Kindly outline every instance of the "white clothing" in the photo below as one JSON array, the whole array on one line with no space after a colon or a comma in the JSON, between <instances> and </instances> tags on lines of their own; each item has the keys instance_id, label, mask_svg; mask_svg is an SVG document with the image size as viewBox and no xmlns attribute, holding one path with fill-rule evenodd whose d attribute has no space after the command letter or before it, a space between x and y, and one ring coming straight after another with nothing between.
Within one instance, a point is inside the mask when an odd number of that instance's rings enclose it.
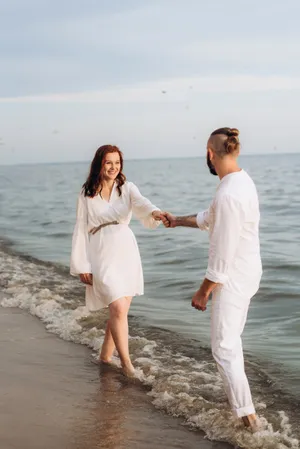
<instances>
[{"instance_id":1,"label":"white clothing","mask_svg":"<svg viewBox=\"0 0 300 449\"><path fill-rule=\"evenodd\" d=\"M230 174L224 177L219 184L215 197L208 210L199 213L197 217L197 223L200 229L208 230L210 235L209 260L205 277L213 282L222 284L224 288L237 294L245 295L251 298L258 289L262 273L262 267L260 255L259 230L259 223L260 217L258 196L255 185L250 177L245 171L241 170Z\"/></svg>"},{"instance_id":2,"label":"white clothing","mask_svg":"<svg viewBox=\"0 0 300 449\"><path fill-rule=\"evenodd\" d=\"M255 413L247 378L244 371L244 363L241 336L246 321L250 300L258 290L262 272L259 237L259 223L260 217L258 195L253 181L245 171L241 170L223 177L219 185L215 197L208 210L201 212L197 215L197 223L200 229L209 231L210 236L209 257L208 265L205 278L220 285L213 291L212 304L212 320L211 325L212 351L220 373L224 381L225 387L234 415L240 417Z\"/></svg>"},{"instance_id":3,"label":"white clothing","mask_svg":"<svg viewBox=\"0 0 300 449\"><path fill-rule=\"evenodd\" d=\"M134 235L129 226L133 214L142 222L145 227L153 229L160 225L152 216L152 212L159 209L140 193L138 188L132 182L126 182L122 187L122 193L120 197L115 183L109 201L103 200L99 194L93 198L87 197L81 192L78 199L76 225L73 233L70 271L73 276L83 273L93 273L93 286L86 285L86 305L91 312L106 307L115 300L125 296L133 297L144 293L143 271L138 246ZM88 233L92 228L117 220L118 225L108 225L92 235Z\"/></svg>"},{"instance_id":4,"label":"white clothing","mask_svg":"<svg viewBox=\"0 0 300 449\"><path fill-rule=\"evenodd\" d=\"M225 386L225 390L234 416L238 418L256 413L253 404L249 384L245 373L242 343L241 336L246 322L248 310L250 302L250 298L246 297L237 296L221 287L217 287L213 292L211 322L211 337L212 353Z\"/></svg>"}]
</instances>

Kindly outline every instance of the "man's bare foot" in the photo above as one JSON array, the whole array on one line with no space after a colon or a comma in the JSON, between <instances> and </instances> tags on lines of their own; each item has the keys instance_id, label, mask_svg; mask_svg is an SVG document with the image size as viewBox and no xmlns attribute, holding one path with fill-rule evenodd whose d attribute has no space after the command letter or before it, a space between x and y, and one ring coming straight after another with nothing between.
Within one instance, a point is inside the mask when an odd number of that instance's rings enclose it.
<instances>
[{"instance_id":1,"label":"man's bare foot","mask_svg":"<svg viewBox=\"0 0 300 449\"><path fill-rule=\"evenodd\" d=\"M256 415L254 414L250 414L250 415L242 417L242 420L245 426L245 427L249 428L254 432L258 430L259 430L259 421Z\"/></svg>"},{"instance_id":2,"label":"man's bare foot","mask_svg":"<svg viewBox=\"0 0 300 449\"><path fill-rule=\"evenodd\" d=\"M126 364L122 364L122 371L125 376L130 378L135 377L135 370L131 362L127 362Z\"/></svg>"}]
</instances>

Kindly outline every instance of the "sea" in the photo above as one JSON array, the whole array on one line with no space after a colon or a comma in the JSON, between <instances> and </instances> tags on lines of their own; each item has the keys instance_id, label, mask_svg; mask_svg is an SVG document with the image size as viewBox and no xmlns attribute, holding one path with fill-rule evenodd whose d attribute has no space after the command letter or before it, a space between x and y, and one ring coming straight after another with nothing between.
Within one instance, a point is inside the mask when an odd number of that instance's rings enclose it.
<instances>
[{"instance_id":1,"label":"sea","mask_svg":"<svg viewBox=\"0 0 300 449\"><path fill-rule=\"evenodd\" d=\"M230 443L233 447L272 449L299 448L300 432L300 154L241 155L240 164L255 181L260 198L261 216L260 232L263 275L259 291L252 300L243 339L246 367L257 411L262 423L262 430L253 435L232 418L221 381L210 351L210 306L204 314L191 308L191 299L204 277L207 264L208 236L206 232L189 228L146 230L139 221L133 219L131 225L140 247L145 279L145 295L134 299L130 312L130 350L139 380L155 406L162 412L181 419L190 429L203 429L208 439ZM49 331L68 341L89 346L96 356L103 340L107 311L102 311L89 314L84 305L84 287L77 279L68 275L72 233L74 228L77 196L89 170L89 162L72 163L0 166L0 287L5 296L1 307L19 307L42 320ZM147 197L158 207L178 215L193 214L208 207L218 184L218 178L209 174L204 158L126 160L124 171L128 180L136 183L143 195Z\"/></svg>"}]
</instances>

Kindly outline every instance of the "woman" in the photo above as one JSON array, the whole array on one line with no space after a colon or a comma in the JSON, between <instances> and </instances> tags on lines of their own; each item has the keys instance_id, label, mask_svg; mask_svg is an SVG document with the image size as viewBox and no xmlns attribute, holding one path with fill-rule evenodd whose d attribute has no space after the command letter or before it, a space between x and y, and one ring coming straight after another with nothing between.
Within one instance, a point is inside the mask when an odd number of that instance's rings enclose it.
<instances>
[{"instance_id":1,"label":"woman","mask_svg":"<svg viewBox=\"0 0 300 449\"><path fill-rule=\"evenodd\" d=\"M104 145L97 150L91 164L89 176L84 184L78 200L77 209L77 218L72 241L71 267L70 271L72 275L79 275L82 282L86 284L86 304L90 312L109 307L109 320L107 324L105 336L100 355L100 361L104 363L110 363L115 347L118 352L124 374L128 376L134 375L134 369L129 356L128 339L128 313L133 296L143 295L143 273L139 251L135 237L129 226L133 212L146 227L154 229L158 226L161 218L161 211L141 194L134 184L126 181L126 176L122 173L123 167L123 155L117 146Z\"/></svg>"}]
</instances>

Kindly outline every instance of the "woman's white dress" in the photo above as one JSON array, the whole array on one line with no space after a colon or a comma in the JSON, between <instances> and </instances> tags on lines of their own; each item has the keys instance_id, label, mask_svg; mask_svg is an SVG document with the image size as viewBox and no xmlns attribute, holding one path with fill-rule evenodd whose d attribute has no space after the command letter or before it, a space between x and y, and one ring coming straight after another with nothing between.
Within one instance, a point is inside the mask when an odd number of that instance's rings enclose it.
<instances>
[{"instance_id":1,"label":"woman's white dress","mask_svg":"<svg viewBox=\"0 0 300 449\"><path fill-rule=\"evenodd\" d=\"M108 306L111 302L122 297L142 295L144 291L143 273L140 255L135 236L129 226L133 214L142 222L145 227L153 229L160 225L152 216L152 212L159 209L140 193L138 188L132 182L126 182L122 187L122 193L120 197L115 183L109 201L103 200L99 194L93 198L85 197L82 192L79 196L77 206L77 217L72 242L72 248L70 270L71 274L75 276L81 273L93 273L93 286L86 285L86 306L92 312ZM119 224L105 226L93 235L89 233L91 229L116 220Z\"/></svg>"}]
</instances>

